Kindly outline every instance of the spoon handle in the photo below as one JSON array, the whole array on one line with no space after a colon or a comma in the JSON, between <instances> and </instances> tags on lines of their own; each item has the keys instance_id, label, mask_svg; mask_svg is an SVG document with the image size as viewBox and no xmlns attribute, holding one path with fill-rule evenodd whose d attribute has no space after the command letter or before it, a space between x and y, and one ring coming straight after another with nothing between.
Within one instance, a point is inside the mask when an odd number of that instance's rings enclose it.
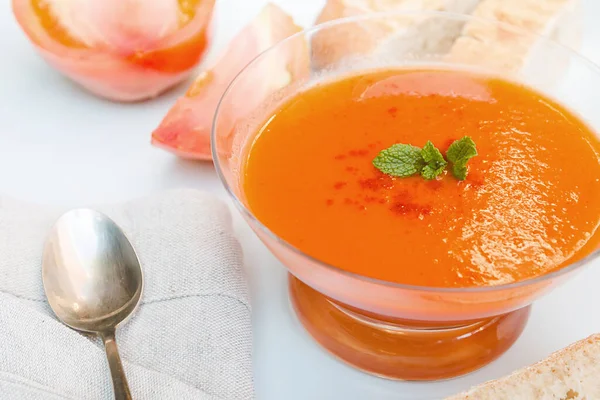
<instances>
[{"instance_id":1,"label":"spoon handle","mask_svg":"<svg viewBox=\"0 0 600 400\"><path fill-rule=\"evenodd\" d=\"M110 330L101 333L105 348L108 361L110 368L114 391L115 400L132 400L132 399L128 385L119 354L115 338L115 330Z\"/></svg>"}]
</instances>

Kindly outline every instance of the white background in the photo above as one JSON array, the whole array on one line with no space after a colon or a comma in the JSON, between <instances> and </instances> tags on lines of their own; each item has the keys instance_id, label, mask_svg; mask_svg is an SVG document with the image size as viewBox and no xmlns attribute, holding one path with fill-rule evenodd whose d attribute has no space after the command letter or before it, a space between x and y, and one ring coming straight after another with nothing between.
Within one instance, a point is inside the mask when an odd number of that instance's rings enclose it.
<instances>
[{"instance_id":1,"label":"white background","mask_svg":"<svg viewBox=\"0 0 600 400\"><path fill-rule=\"evenodd\" d=\"M213 192L225 197L211 165L182 161L149 145L150 134L178 95L184 92L185 86L151 102L131 105L113 104L93 97L75 87L47 66L39 59L13 19L8 0L4 0L0 13L0 185L0 193L31 201L75 206L122 201L176 187L191 187ZM258 400L353 399L439 399L477 383L504 375L519 367L529 364L570 343L600 330L600 270L596 263L572 280L536 304L528 326L514 347L492 365L463 378L437 383L408 383L387 381L360 373L331 358L315 344L299 326L291 312L286 293L284 270L237 217L236 225L246 253L248 272L253 296L255 353L254 360L256 390ZM208 59L212 59L233 34L258 11L265 2L256 0L219 0L215 42ZM585 0L585 33L583 54L600 63L600 1ZM309 26L324 3L317 0L275 0L292 14L301 25Z\"/></svg>"}]
</instances>

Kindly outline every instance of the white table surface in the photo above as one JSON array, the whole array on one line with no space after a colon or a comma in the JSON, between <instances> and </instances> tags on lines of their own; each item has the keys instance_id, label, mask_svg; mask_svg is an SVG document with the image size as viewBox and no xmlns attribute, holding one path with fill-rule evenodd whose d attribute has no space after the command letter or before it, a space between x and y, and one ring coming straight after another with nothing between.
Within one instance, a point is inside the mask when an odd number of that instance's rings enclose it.
<instances>
[{"instance_id":1,"label":"white table surface","mask_svg":"<svg viewBox=\"0 0 600 400\"><path fill-rule=\"evenodd\" d=\"M4 5L0 10L0 49L3 58L0 64L0 193L34 202L75 206L121 201L155 193L169 188L190 187L209 191L226 198L211 165L182 161L149 145L150 134L178 95L184 92L184 87L151 102L132 105L113 104L93 97L72 85L40 60L13 19L8 0L4 0ZM284 270L235 213L236 227L245 250L254 308L254 360L256 391L258 400L379 399L439 399L477 383L504 375L519 367L529 364L570 343L600 330L600 314L597 307L600 302L600 270L596 262L565 285L536 303L528 326L516 344L496 362L466 377L438 383L411 383L387 381L360 373L333 359L316 345L301 328L291 312L286 291ZM265 2L258 0L219 0L214 48L207 59L212 59L216 53L240 27L256 13ZM600 63L600 1L584 0L585 10L585 33L583 54ZM301 25L309 26L324 2L320 0L275 0L292 14Z\"/></svg>"}]
</instances>

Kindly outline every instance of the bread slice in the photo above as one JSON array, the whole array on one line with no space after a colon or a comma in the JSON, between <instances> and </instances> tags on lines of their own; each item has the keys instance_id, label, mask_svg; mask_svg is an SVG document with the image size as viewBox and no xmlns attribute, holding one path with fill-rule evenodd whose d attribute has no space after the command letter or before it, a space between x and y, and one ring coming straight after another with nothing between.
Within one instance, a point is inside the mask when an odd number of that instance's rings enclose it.
<instances>
[{"instance_id":1,"label":"bread slice","mask_svg":"<svg viewBox=\"0 0 600 400\"><path fill-rule=\"evenodd\" d=\"M431 51L440 51L444 46L446 53L454 41L459 35L463 24L440 24L441 18L433 16L425 17L421 16L391 18L387 19L369 20L331 28L317 34L311 41L312 54L316 65L322 67L335 64L348 57L359 57L381 47L382 38L396 39L395 46L385 50L409 50L418 52L426 50ZM470 13L481 0L328 0L316 22L318 24L341 18L364 15L375 13L409 11L446 11L458 13ZM399 44L404 46L410 42L411 49L398 49Z\"/></svg>"},{"instance_id":2,"label":"bread slice","mask_svg":"<svg viewBox=\"0 0 600 400\"><path fill-rule=\"evenodd\" d=\"M507 72L517 72L525 68L531 70L538 69L535 73L551 71L553 77L565 68L564 52L554 46L543 45L537 36L523 36L509 29L505 29L484 21L495 20L508 24L521 30L548 37L564 45L578 49L581 41L580 0L484 0L475 8L472 15L485 20L474 20L465 25L461 37L456 40L450 52L449 59L482 67L490 67ZM547 65L549 59L553 59L552 66Z\"/></svg>"},{"instance_id":3,"label":"bread slice","mask_svg":"<svg viewBox=\"0 0 600 400\"><path fill-rule=\"evenodd\" d=\"M600 334L595 334L554 353L547 358L531 366L517 371L506 377L485 383L461 394L450 397L445 400L593 400L600 399Z\"/></svg>"}]
</instances>

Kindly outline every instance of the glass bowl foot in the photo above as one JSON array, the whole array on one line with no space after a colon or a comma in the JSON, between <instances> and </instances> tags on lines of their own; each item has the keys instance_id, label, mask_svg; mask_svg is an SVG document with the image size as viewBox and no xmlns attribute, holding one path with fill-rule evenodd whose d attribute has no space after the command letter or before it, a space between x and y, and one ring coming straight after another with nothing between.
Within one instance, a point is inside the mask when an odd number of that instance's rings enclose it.
<instances>
[{"instance_id":1,"label":"glass bowl foot","mask_svg":"<svg viewBox=\"0 0 600 400\"><path fill-rule=\"evenodd\" d=\"M530 306L502 315L475 321L456 323L436 323L417 321L403 321L375 316L333 301L290 275L289 284L291 302L300 321L313 338L328 351L341 360L365 372L390 379L422 381L448 379L472 372L490 363L510 348L523 331L530 313Z\"/></svg>"}]
</instances>

